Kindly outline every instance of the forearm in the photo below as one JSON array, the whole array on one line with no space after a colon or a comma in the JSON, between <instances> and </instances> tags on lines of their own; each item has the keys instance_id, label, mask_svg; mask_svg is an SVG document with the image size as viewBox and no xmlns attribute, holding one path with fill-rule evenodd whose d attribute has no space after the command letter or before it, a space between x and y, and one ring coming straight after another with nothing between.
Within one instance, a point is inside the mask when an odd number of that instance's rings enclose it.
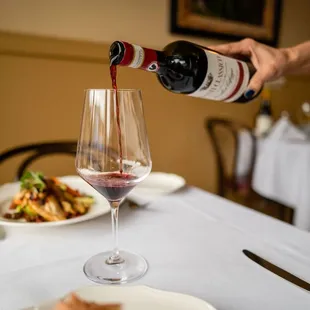
<instances>
[{"instance_id":1,"label":"forearm","mask_svg":"<svg viewBox=\"0 0 310 310\"><path fill-rule=\"evenodd\" d=\"M309 74L310 72L310 41L308 41L293 47L285 49L283 49L284 53L286 53L288 61L287 62L287 67L285 71L286 74Z\"/></svg>"}]
</instances>

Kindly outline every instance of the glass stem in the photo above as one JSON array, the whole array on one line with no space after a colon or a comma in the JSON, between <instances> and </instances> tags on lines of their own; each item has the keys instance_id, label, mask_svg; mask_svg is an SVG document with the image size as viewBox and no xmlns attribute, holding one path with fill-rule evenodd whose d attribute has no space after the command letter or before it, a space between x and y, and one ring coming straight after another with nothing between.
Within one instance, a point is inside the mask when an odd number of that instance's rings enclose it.
<instances>
[{"instance_id":1,"label":"glass stem","mask_svg":"<svg viewBox=\"0 0 310 310\"><path fill-rule=\"evenodd\" d=\"M107 260L107 264L119 264L125 262L122 258L119 253L118 242L118 221L119 209L120 201L113 201L115 202L110 202L111 212L112 226L112 230L114 241L114 248L112 254Z\"/></svg>"}]
</instances>

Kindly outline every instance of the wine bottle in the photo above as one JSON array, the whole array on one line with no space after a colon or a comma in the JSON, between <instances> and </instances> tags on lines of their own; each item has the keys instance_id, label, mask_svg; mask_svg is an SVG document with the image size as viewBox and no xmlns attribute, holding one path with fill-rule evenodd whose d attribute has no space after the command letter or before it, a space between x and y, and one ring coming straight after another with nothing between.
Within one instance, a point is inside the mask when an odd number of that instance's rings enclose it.
<instances>
[{"instance_id":1,"label":"wine bottle","mask_svg":"<svg viewBox=\"0 0 310 310\"><path fill-rule=\"evenodd\" d=\"M257 137L263 137L267 135L272 127L273 121L272 111L271 108L270 93L266 88L263 94L262 99L259 110L256 116L255 121L254 135Z\"/></svg>"},{"instance_id":2,"label":"wine bottle","mask_svg":"<svg viewBox=\"0 0 310 310\"><path fill-rule=\"evenodd\" d=\"M250 79L256 71L253 65L249 62L225 56L208 48L186 41L177 41L169 44L161 51L146 48L133 44L122 41L114 41L110 48L110 62L111 66L124 66L141 69L156 73L159 81L166 89L172 92L212 100L243 103L248 102L254 98L248 99L243 95L247 87Z\"/></svg>"}]
</instances>

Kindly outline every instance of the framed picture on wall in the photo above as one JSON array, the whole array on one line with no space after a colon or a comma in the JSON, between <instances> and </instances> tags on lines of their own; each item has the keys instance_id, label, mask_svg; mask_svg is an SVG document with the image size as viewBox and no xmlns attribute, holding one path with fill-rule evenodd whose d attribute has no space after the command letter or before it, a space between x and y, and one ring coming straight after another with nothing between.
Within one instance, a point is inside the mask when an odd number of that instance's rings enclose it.
<instances>
[{"instance_id":1,"label":"framed picture on wall","mask_svg":"<svg viewBox=\"0 0 310 310\"><path fill-rule=\"evenodd\" d=\"M205 38L209 37L231 41L249 37L269 45L277 46L280 22L281 8L282 0L171 0L171 33L196 36Z\"/></svg>"}]
</instances>

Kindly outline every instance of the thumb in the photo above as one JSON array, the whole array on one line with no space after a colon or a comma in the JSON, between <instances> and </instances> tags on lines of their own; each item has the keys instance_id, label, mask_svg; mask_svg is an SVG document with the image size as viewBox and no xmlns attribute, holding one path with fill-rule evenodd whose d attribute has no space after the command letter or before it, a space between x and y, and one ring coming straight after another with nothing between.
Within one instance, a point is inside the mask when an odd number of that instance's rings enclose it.
<instances>
[{"instance_id":1,"label":"thumb","mask_svg":"<svg viewBox=\"0 0 310 310\"><path fill-rule=\"evenodd\" d=\"M244 95L247 99L251 99L256 94L258 93L263 86L265 81L264 77L263 76L260 72L256 72L251 79L248 86L246 91L245 91Z\"/></svg>"}]
</instances>

